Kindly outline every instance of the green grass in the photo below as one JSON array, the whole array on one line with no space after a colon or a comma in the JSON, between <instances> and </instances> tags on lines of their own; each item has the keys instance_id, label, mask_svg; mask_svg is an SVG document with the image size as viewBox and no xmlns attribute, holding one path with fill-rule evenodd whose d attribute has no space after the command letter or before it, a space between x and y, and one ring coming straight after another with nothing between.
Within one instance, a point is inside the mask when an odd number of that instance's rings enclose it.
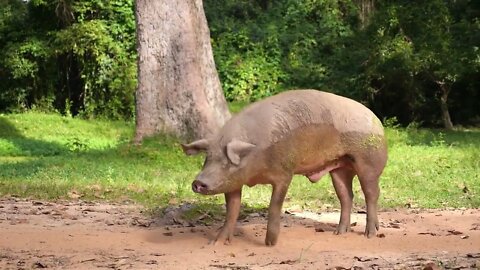
<instances>
[{"instance_id":1,"label":"green grass","mask_svg":"<svg viewBox=\"0 0 480 270\"><path fill-rule=\"evenodd\" d=\"M239 112L250 103L246 101L236 101L234 102L229 103L229 110L233 113L237 113Z\"/></svg>"},{"instance_id":2,"label":"green grass","mask_svg":"<svg viewBox=\"0 0 480 270\"><path fill-rule=\"evenodd\" d=\"M148 138L140 147L130 144L134 129L133 123L75 119L52 114L26 113L18 114L0 115L0 197L8 195L41 199L68 199L80 197L87 200L132 201L151 207L160 207L185 201L194 202L199 205L223 204L223 196L202 196L192 193L190 186L192 180L201 167L203 157L185 157L175 139L165 137ZM382 194L380 204L382 208L389 208L409 206L428 208L457 207L480 207L480 129L447 132L423 129L408 129L388 128L387 132L389 143L389 161L381 180ZM289 191L286 206L314 210L328 206L339 207L330 179L326 177L316 184L312 184L304 177L296 176ZM243 201L251 207L267 207L270 197L270 186L257 186L252 188L244 187ZM359 207L365 203L357 181L355 181L355 202Z\"/></svg>"}]
</instances>

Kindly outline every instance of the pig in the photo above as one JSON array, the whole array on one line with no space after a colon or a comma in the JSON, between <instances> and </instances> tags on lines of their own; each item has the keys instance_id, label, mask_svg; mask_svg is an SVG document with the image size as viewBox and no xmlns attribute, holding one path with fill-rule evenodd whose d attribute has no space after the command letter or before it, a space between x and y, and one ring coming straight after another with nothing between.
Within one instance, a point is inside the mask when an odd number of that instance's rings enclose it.
<instances>
[{"instance_id":1,"label":"pig","mask_svg":"<svg viewBox=\"0 0 480 270\"><path fill-rule=\"evenodd\" d=\"M341 210L339 223L334 233L341 234L350 231L350 216L353 198L352 181L357 174L365 198L366 206L366 222L365 235L369 238L374 237L379 227L377 212L377 203L379 196L379 178L387 162L387 147L382 124L372 111L363 105L351 99L330 93L311 89L286 91L251 104L227 121L220 130L208 138L201 139L188 144L182 144L183 151L189 156L205 151L206 156L203 168L192 183L193 192L208 195L224 193L226 202L226 221L213 242L229 244L232 239L235 226L240 211L242 186L246 185L250 187L260 184L272 184L272 193L268 211L268 219L265 245L270 246L276 245L279 235L281 210L289 186L294 174L305 175L313 184L329 172L335 190L340 202Z\"/></svg>"}]
</instances>

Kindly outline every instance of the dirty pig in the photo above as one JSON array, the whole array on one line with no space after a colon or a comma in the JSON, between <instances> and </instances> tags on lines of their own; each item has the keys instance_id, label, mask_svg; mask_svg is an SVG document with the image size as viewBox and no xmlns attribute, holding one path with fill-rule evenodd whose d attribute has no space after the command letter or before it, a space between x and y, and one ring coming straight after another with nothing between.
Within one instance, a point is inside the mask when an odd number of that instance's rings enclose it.
<instances>
[{"instance_id":1,"label":"dirty pig","mask_svg":"<svg viewBox=\"0 0 480 270\"><path fill-rule=\"evenodd\" d=\"M379 178L386 164L387 158L387 148L382 123L368 108L353 100L330 93L313 90L293 90L284 92L249 105L241 112L231 118L218 132L210 137L182 145L184 152L189 155L205 152L206 158L202 169L193 182L192 187L194 192L207 195L224 193L226 202L226 221L216 237L214 243L222 242L228 244L232 240L235 226L240 211L242 187L246 185L250 187L259 184L272 184L272 193L268 211L268 220L265 244L271 246L276 244L279 236L281 209L289 186L294 174L304 175L313 183L319 181L322 176L329 173L332 179L334 188L340 201L341 211L339 223L334 233L341 234L350 231L350 217L353 196L352 181L357 174L366 202L366 221L365 236L370 238L376 235L379 225L377 214L377 203L379 196Z\"/></svg>"}]
</instances>

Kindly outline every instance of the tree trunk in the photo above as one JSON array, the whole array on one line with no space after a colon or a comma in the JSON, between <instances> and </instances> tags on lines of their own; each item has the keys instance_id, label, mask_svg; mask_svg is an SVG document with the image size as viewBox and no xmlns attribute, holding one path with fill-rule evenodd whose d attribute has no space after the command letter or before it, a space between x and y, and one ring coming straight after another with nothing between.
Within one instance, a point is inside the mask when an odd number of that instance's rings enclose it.
<instances>
[{"instance_id":1,"label":"tree trunk","mask_svg":"<svg viewBox=\"0 0 480 270\"><path fill-rule=\"evenodd\" d=\"M207 137L223 125L230 115L220 83L213 58L209 31L201 0L165 0L159 1L137 0L136 5L137 39L138 53L138 86L136 94L136 132L135 141L139 142L145 137L160 133L170 134L185 140L197 139Z\"/></svg>"},{"instance_id":2,"label":"tree trunk","mask_svg":"<svg viewBox=\"0 0 480 270\"><path fill-rule=\"evenodd\" d=\"M448 130L453 130L453 125L449 112L448 105L447 100L448 102L448 97L450 90L450 86L443 82L437 82L441 90L440 103L441 110L443 123L444 123L444 128Z\"/></svg>"},{"instance_id":3,"label":"tree trunk","mask_svg":"<svg viewBox=\"0 0 480 270\"><path fill-rule=\"evenodd\" d=\"M375 0L357 0L357 5L359 9L359 17L361 24L361 29L365 28L368 24L370 20L371 16L375 9Z\"/></svg>"}]
</instances>

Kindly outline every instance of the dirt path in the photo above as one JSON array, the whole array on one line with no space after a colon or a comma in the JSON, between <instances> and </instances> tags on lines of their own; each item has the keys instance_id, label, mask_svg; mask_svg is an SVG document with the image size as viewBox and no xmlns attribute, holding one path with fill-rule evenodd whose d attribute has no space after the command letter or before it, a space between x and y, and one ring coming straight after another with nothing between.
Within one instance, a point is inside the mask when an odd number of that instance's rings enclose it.
<instances>
[{"instance_id":1,"label":"dirt path","mask_svg":"<svg viewBox=\"0 0 480 270\"><path fill-rule=\"evenodd\" d=\"M366 240L361 233L364 228L364 214L356 214L352 217L354 232L335 237L332 232L339 213L292 213L284 215L279 243L275 248L262 245L265 234L265 218L257 214L252 214L240 222L238 233L232 245L208 245L208 239L212 238L218 226L200 226L164 225L175 219L175 211L171 212L163 218L151 218L141 213L141 209L134 206L76 202L63 202L53 203L6 198L0 200L0 269L30 269L34 268L67 269L279 269L480 269L480 209L441 211L425 211L405 210L380 213L381 226L380 237Z\"/></svg>"}]
</instances>

